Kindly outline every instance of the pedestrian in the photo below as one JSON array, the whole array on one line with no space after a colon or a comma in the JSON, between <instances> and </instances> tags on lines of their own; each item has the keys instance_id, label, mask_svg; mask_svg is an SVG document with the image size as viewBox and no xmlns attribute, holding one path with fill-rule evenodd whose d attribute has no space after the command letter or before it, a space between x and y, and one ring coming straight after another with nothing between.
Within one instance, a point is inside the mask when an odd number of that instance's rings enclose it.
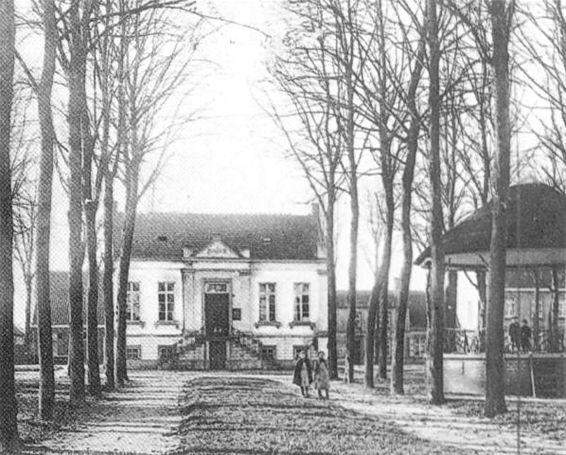
<instances>
[{"instance_id":1,"label":"pedestrian","mask_svg":"<svg viewBox=\"0 0 566 455\"><path fill-rule=\"evenodd\" d=\"M306 355L306 353L303 349L299 354L299 358L295 366L294 373L293 383L297 385L301 388L301 392L304 398L309 398L309 388L312 381L312 369L311 364L309 360Z\"/></svg>"},{"instance_id":2,"label":"pedestrian","mask_svg":"<svg viewBox=\"0 0 566 455\"><path fill-rule=\"evenodd\" d=\"M521 328L516 317L515 317L509 326L508 331L511 343L511 350L519 350L520 348Z\"/></svg>"},{"instance_id":3,"label":"pedestrian","mask_svg":"<svg viewBox=\"0 0 566 455\"><path fill-rule=\"evenodd\" d=\"M315 386L318 392L318 397L323 398L322 392L325 391L325 398L329 400L329 374L327 362L325 358L325 353L322 351L318 351L318 358L315 365Z\"/></svg>"},{"instance_id":4,"label":"pedestrian","mask_svg":"<svg viewBox=\"0 0 566 455\"><path fill-rule=\"evenodd\" d=\"M531 337L532 333L531 329L528 324L528 321L525 319L523 319L522 324L523 324L520 329L520 331L521 347L523 351L530 351L531 347Z\"/></svg>"}]
</instances>

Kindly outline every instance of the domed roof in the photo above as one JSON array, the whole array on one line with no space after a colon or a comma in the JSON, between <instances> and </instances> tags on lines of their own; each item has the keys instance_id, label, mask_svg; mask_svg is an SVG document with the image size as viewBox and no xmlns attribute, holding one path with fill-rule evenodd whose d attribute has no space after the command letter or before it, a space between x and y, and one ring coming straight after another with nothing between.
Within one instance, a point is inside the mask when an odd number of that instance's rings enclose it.
<instances>
[{"instance_id":1,"label":"domed roof","mask_svg":"<svg viewBox=\"0 0 566 455\"><path fill-rule=\"evenodd\" d=\"M526 252L530 252L533 265L540 265L541 261L547 264L566 263L566 196L548 185L540 183L530 183L510 186L507 210L507 250L524 250L520 261L523 266L529 262ZM473 253L489 255L491 236L492 212L492 201L470 215L443 236L444 248L447 261L464 258L464 255ZM423 264L430 257L430 247L427 247L416 260L416 264ZM545 252L542 259L540 252Z\"/></svg>"}]
</instances>

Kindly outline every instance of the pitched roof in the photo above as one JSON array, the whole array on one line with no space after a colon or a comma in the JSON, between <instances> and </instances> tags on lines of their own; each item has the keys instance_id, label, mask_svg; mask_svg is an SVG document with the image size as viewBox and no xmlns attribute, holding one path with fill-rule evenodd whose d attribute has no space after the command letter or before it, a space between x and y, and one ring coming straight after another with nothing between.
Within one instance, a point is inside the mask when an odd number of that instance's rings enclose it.
<instances>
[{"instance_id":1,"label":"pitched roof","mask_svg":"<svg viewBox=\"0 0 566 455\"><path fill-rule=\"evenodd\" d=\"M240 255L243 250L250 250L250 259L267 260L315 260L317 256L317 237L318 229L314 216L230 214L149 213L137 215L136 221L132 254L132 259L149 260L170 260L174 261L183 259L183 248L189 248L196 254L210 244L216 235L221 241Z\"/></svg>"},{"instance_id":2,"label":"pitched roof","mask_svg":"<svg viewBox=\"0 0 566 455\"><path fill-rule=\"evenodd\" d=\"M510 187L507 209L507 249L561 249L566 248L566 196L549 186L541 183L518 184ZM443 239L445 254L472 253L489 251L491 238L492 202L477 210L453 228L444 234ZM414 263L421 265L430 255L430 247L427 247L418 257Z\"/></svg>"},{"instance_id":3,"label":"pitched roof","mask_svg":"<svg viewBox=\"0 0 566 455\"><path fill-rule=\"evenodd\" d=\"M51 310L52 325L69 325L69 273L66 271L50 271L50 288ZM99 291L99 303L97 307L98 325L104 325L104 310L102 302L102 288ZM32 324L37 325L37 306L34 306ZM85 296L84 303L86 308L86 295L87 289L86 285L87 281L85 274L84 285L84 290ZM83 310L83 320L86 325L86 312Z\"/></svg>"}]
</instances>

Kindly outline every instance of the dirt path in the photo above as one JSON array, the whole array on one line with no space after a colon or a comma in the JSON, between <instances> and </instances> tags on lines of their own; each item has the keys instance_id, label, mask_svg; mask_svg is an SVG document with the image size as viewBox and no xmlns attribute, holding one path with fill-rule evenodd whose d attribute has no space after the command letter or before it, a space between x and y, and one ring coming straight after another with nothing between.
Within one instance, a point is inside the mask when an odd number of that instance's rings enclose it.
<instances>
[{"instance_id":1,"label":"dirt path","mask_svg":"<svg viewBox=\"0 0 566 455\"><path fill-rule=\"evenodd\" d=\"M480 453L491 454L517 454L517 434L515 429L494 422L486 418L463 416L446 406L434 407L419 403L409 397L394 397L367 392L360 384L333 383L332 398L338 404L346 409L385 419L396 424L402 429L422 439L450 446L474 450ZM521 438L520 454L566 455L566 441L559 441L531 434L523 434Z\"/></svg>"},{"instance_id":2,"label":"dirt path","mask_svg":"<svg viewBox=\"0 0 566 455\"><path fill-rule=\"evenodd\" d=\"M86 414L86 418L79 421L76 429L59 433L51 439L44 441L32 450L47 453L82 452L91 454L96 452L113 453L160 454L176 451L179 441L177 430L181 420L180 410L178 405L183 386L193 374L167 371L132 371L130 373L131 384L123 390L105 395L105 399L94 402Z\"/></svg>"}]
</instances>

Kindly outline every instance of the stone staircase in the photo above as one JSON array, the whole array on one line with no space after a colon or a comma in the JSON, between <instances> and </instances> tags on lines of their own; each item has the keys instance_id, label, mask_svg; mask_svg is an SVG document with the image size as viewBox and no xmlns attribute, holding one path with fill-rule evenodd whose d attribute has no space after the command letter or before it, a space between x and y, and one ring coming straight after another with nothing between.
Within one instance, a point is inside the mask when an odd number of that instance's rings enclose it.
<instances>
[{"instance_id":1,"label":"stone staircase","mask_svg":"<svg viewBox=\"0 0 566 455\"><path fill-rule=\"evenodd\" d=\"M199 331L185 333L179 342L173 345L169 354L159 360L158 368L174 370L205 370L209 368L207 352L208 340L203 328ZM268 358L262 358L262 344L253 335L232 329L232 334L226 337L227 347L226 370L262 369L274 369L278 367L275 360Z\"/></svg>"}]
</instances>

